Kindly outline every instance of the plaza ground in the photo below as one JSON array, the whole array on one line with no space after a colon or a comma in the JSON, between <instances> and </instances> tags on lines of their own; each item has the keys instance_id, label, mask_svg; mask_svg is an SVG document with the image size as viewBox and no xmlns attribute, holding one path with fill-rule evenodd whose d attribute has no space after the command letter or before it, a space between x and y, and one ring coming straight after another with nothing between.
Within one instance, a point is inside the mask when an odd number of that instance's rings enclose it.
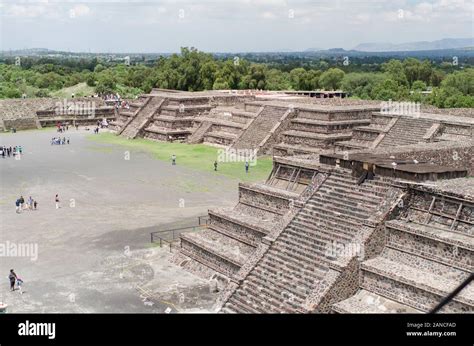
<instances>
[{"instance_id":1,"label":"plaza ground","mask_svg":"<svg viewBox=\"0 0 474 346\"><path fill-rule=\"evenodd\" d=\"M209 283L190 274L169 263L170 250L151 245L150 231L195 225L199 215L205 215L209 208L232 206L237 202L239 180L264 180L271 169L271 159L259 161L249 175L245 175L242 163L223 164L218 173L214 172L212 163L218 149L184 144L155 143L143 140L129 141L106 134L94 136L89 130L70 130L63 136L70 137L71 145L50 146L51 137L58 135L54 129L0 135L0 145L22 145L24 153L20 160L9 158L0 160L0 244L38 244L38 256L36 260L26 256L2 256L0 263L0 301L9 304L8 312L130 312L209 311L215 298L209 289ZM15 201L21 194L26 199L31 196L38 201L38 210L15 214ZM24 295L9 291L7 275L12 267L24 281ZM171 151L176 152L178 165L172 166L168 156ZM58 192L62 208L55 210L54 197Z\"/></svg>"}]
</instances>

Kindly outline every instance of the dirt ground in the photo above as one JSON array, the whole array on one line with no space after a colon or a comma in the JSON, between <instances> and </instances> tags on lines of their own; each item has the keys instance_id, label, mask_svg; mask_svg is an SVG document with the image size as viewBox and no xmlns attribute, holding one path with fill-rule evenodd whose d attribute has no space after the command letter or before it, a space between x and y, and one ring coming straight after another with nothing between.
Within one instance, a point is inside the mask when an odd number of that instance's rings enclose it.
<instances>
[{"instance_id":1,"label":"dirt ground","mask_svg":"<svg viewBox=\"0 0 474 346\"><path fill-rule=\"evenodd\" d=\"M209 208L231 206L237 202L237 181L205 172L198 172L154 159L145 153L124 151L124 147L94 142L85 138L91 131L69 131L64 136L70 138L70 145L50 145L51 138L58 134L52 129L0 135L0 145L10 146L19 145L23 146L23 154L18 161L12 158L0 159L0 245L4 251L0 255L0 301L8 304L8 312L126 312L135 313L158 312L198 312L209 311L215 299L209 288L209 283L184 271L166 260L171 255L166 247L160 248L150 243L150 231L195 225L199 215L204 215ZM15 201L21 195L27 200L29 196L38 201L38 210L15 213ZM9 291L8 274L12 267L24 281L23 293ZM59 194L61 208L55 209L54 194Z\"/></svg>"}]
</instances>

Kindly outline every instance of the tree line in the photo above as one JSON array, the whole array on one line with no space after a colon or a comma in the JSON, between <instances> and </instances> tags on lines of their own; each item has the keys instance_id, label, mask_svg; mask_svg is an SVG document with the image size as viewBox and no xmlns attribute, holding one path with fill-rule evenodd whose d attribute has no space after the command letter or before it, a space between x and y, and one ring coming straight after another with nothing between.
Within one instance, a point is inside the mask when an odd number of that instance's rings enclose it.
<instances>
[{"instance_id":1,"label":"tree line","mask_svg":"<svg viewBox=\"0 0 474 346\"><path fill-rule=\"evenodd\" d=\"M139 62L128 65L123 63L102 61L96 58L86 59L23 58L20 65L16 65L14 59L5 59L0 65L0 98L39 97L47 97L62 89L83 83L88 86L84 92L107 93L118 93L123 97L132 97L149 92L153 87L189 91L229 89L296 90L343 90L355 98L379 100L408 100L432 104L440 108L457 107L474 107L474 70L469 64L457 66L449 62L435 64L428 60L421 61L414 58L407 58L403 60L393 59L370 66L324 60L313 62L310 66L288 66L283 60L276 63L257 63L239 57L227 58L217 58L211 54L202 52L192 48L182 48L181 53L159 58L151 63ZM79 89L78 96L87 96Z\"/></svg>"}]
</instances>

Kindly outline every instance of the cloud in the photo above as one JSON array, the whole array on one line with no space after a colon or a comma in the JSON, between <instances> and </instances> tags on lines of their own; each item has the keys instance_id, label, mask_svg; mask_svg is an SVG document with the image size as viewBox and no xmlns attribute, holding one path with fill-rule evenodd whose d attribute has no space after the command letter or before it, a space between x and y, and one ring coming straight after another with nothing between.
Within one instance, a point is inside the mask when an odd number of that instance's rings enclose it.
<instances>
[{"instance_id":1,"label":"cloud","mask_svg":"<svg viewBox=\"0 0 474 346\"><path fill-rule=\"evenodd\" d=\"M86 16L90 14L91 12L90 8L87 6L83 4L78 4L80 5L75 5L74 7L70 9L69 13L74 16L77 17Z\"/></svg>"}]
</instances>

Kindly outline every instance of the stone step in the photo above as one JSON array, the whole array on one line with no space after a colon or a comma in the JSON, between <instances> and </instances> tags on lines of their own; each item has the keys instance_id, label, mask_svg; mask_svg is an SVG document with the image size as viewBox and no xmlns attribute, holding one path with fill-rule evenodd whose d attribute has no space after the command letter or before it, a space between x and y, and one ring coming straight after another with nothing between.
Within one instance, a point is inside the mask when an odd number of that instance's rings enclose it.
<instances>
[{"instance_id":1,"label":"stone step","mask_svg":"<svg viewBox=\"0 0 474 346\"><path fill-rule=\"evenodd\" d=\"M345 218L341 218L338 216L334 216L326 214L321 214L309 213L305 210L301 210L297 218L297 222L305 224L303 223L313 224L314 228L320 227L321 224L325 225L327 224L328 229L332 229L339 226L343 231L340 232L350 236L356 233L361 226L360 222L356 222L352 220Z\"/></svg>"},{"instance_id":2,"label":"stone step","mask_svg":"<svg viewBox=\"0 0 474 346\"><path fill-rule=\"evenodd\" d=\"M280 312L276 306L269 301L261 300L249 293L246 287L244 282L241 287L238 288L232 296L239 300L241 304L257 312L251 312L254 313L278 313Z\"/></svg>"},{"instance_id":3,"label":"stone step","mask_svg":"<svg viewBox=\"0 0 474 346\"><path fill-rule=\"evenodd\" d=\"M342 191L344 189L351 191L356 194L368 196L380 197L381 198L385 197L386 191L385 189L376 190L369 188L364 187L350 184L344 184L338 181L330 180L331 181L326 180L323 185L324 186L329 188L333 188L333 189Z\"/></svg>"},{"instance_id":4,"label":"stone step","mask_svg":"<svg viewBox=\"0 0 474 346\"><path fill-rule=\"evenodd\" d=\"M248 281L252 281L258 286L264 286L275 289L280 292L285 291L290 292L296 296L300 301L304 301L305 298L309 290L306 288L302 289L295 285L293 281L281 275L279 277L272 273L267 271L262 271L259 266L253 272L246 280Z\"/></svg>"},{"instance_id":5,"label":"stone step","mask_svg":"<svg viewBox=\"0 0 474 346\"><path fill-rule=\"evenodd\" d=\"M324 239L319 238L310 238L303 236L305 235L291 233L289 232L285 232L281 235L279 239L291 244L302 247L299 249L304 250L309 254L324 254L328 249L328 245L330 245L332 241Z\"/></svg>"},{"instance_id":6,"label":"stone step","mask_svg":"<svg viewBox=\"0 0 474 346\"><path fill-rule=\"evenodd\" d=\"M354 215L343 208L339 208L334 206L321 206L314 204L308 202L305 208L309 215L329 215L335 218L349 218L352 222L362 224L368 217L361 217Z\"/></svg>"},{"instance_id":7,"label":"stone step","mask_svg":"<svg viewBox=\"0 0 474 346\"><path fill-rule=\"evenodd\" d=\"M318 191L308 202L311 205L325 205L334 206L339 208L344 209L353 214L362 218L367 218L369 214L376 210L376 207L373 205L366 205L353 200L348 195L346 199L341 199L331 194L325 194Z\"/></svg>"},{"instance_id":8,"label":"stone step","mask_svg":"<svg viewBox=\"0 0 474 346\"><path fill-rule=\"evenodd\" d=\"M214 210L209 210L209 214L211 217L215 215L217 217L227 220L228 222L243 226L247 228L250 228L258 232L262 233L262 237L272 231L275 223L270 220L264 220L261 218L246 214L238 212L234 210L224 209L212 209Z\"/></svg>"},{"instance_id":9,"label":"stone step","mask_svg":"<svg viewBox=\"0 0 474 346\"><path fill-rule=\"evenodd\" d=\"M376 188L382 188L386 189L390 187L389 186L386 181L385 181L380 178L376 178L372 180L365 180L361 185L357 185L357 181L358 179L351 176L347 176L346 174L336 173L338 172L334 172L329 176L328 180L332 181L336 181L340 183L344 183L355 186L359 188L371 189Z\"/></svg>"},{"instance_id":10,"label":"stone step","mask_svg":"<svg viewBox=\"0 0 474 346\"><path fill-rule=\"evenodd\" d=\"M286 290L279 291L274 288L266 286L261 281L257 283L251 277L250 280L246 280L242 285L247 285L249 294L256 296L256 299L269 302L276 303L277 307L285 312L292 313L290 312L295 312L304 300L293 293Z\"/></svg>"},{"instance_id":11,"label":"stone step","mask_svg":"<svg viewBox=\"0 0 474 346\"><path fill-rule=\"evenodd\" d=\"M301 259L293 256L288 256L287 252L281 252L277 249L270 248L267 256L262 259L261 263L270 266L276 265L272 262L277 262L281 269L285 269L285 266L290 269L289 274L291 273L292 275L296 273L301 274L303 280L310 280L307 278L321 278L328 271L327 263L315 263L301 262Z\"/></svg>"},{"instance_id":12,"label":"stone step","mask_svg":"<svg viewBox=\"0 0 474 346\"><path fill-rule=\"evenodd\" d=\"M260 241L261 237L258 240L256 237L248 236L227 229L218 224L211 224L207 226L213 230L220 233L232 238L233 238L246 244L251 246L256 247Z\"/></svg>"},{"instance_id":13,"label":"stone step","mask_svg":"<svg viewBox=\"0 0 474 346\"><path fill-rule=\"evenodd\" d=\"M303 297L303 296L307 295L310 289L314 284L315 281L319 280L320 275L318 275L319 273L314 272L314 274L310 272L305 273L300 270L286 266L281 268L271 267L264 263L259 263L255 268L255 275L258 275L263 278L272 281L276 285L289 285Z\"/></svg>"},{"instance_id":14,"label":"stone step","mask_svg":"<svg viewBox=\"0 0 474 346\"><path fill-rule=\"evenodd\" d=\"M422 257L417 254L389 247L386 247L381 254L383 258L415 268L429 272L435 275L459 282L460 282L465 278L467 270L461 268L457 268L451 265L439 262L426 257Z\"/></svg>"},{"instance_id":15,"label":"stone step","mask_svg":"<svg viewBox=\"0 0 474 346\"><path fill-rule=\"evenodd\" d=\"M237 265L243 265L250 254L254 251L254 247L250 246L216 231L209 229L205 229L198 232L181 233L180 237L193 243L203 249L223 259L231 262Z\"/></svg>"},{"instance_id":16,"label":"stone step","mask_svg":"<svg viewBox=\"0 0 474 346\"><path fill-rule=\"evenodd\" d=\"M408 252L417 254L424 257L432 259L445 264L470 271L474 271L474 264L472 260L474 257L474 238L470 236L439 229L431 226L405 222L401 220L393 220L385 223L386 227L389 229L387 242L388 246Z\"/></svg>"},{"instance_id":17,"label":"stone step","mask_svg":"<svg viewBox=\"0 0 474 346\"><path fill-rule=\"evenodd\" d=\"M345 199L348 195L354 202L364 204L369 206L376 207L380 204L382 200L380 197L368 196L362 194L358 194L346 192L342 192L338 190L331 189L323 184L318 191L322 194L331 195L340 199Z\"/></svg>"},{"instance_id":18,"label":"stone step","mask_svg":"<svg viewBox=\"0 0 474 346\"><path fill-rule=\"evenodd\" d=\"M241 295L240 290L241 289L237 289L234 293L229 300L229 302L238 308L240 313L250 313L254 314L265 313L265 310L261 308L257 308L250 300L251 299L247 299ZM249 300L249 302L246 301Z\"/></svg>"},{"instance_id":19,"label":"stone step","mask_svg":"<svg viewBox=\"0 0 474 346\"><path fill-rule=\"evenodd\" d=\"M304 221L297 219L292 222L288 227L288 231L293 232L299 234L306 234L308 237L317 234L317 236L328 241L328 242L337 241L343 243L349 243L357 232L354 228L350 233L346 231L340 231L338 227L332 225L321 223L319 227L315 227L313 223L304 222Z\"/></svg>"},{"instance_id":20,"label":"stone step","mask_svg":"<svg viewBox=\"0 0 474 346\"><path fill-rule=\"evenodd\" d=\"M428 311L441 301L441 299L453 291L460 283L416 268L383 258L380 256L366 261L361 264L361 268L363 272L362 288L422 311ZM454 298L452 302L447 305L444 311L449 312L465 312L469 311L474 312L474 285L469 285ZM387 291L387 284L391 288Z\"/></svg>"},{"instance_id":21,"label":"stone step","mask_svg":"<svg viewBox=\"0 0 474 346\"><path fill-rule=\"evenodd\" d=\"M364 140L356 139L352 139L343 141L339 141L335 143L336 147L340 150L343 151L355 149L363 149L370 148L372 145L373 141L371 140Z\"/></svg>"},{"instance_id":22,"label":"stone step","mask_svg":"<svg viewBox=\"0 0 474 346\"><path fill-rule=\"evenodd\" d=\"M287 238L285 241L280 241L273 244L275 250L280 250L284 252L288 257L293 257L298 260L302 262L306 262L309 264L316 264L316 263L328 265L332 258L328 258L324 253L319 253L313 250L312 253L308 253L303 250L307 250L307 248L302 248L301 244L296 244L289 242Z\"/></svg>"},{"instance_id":23,"label":"stone step","mask_svg":"<svg viewBox=\"0 0 474 346\"><path fill-rule=\"evenodd\" d=\"M384 313L421 313L421 311L371 292L365 290L361 290L349 298L333 305L333 311L340 313L349 313L353 314L358 313L377 313L375 314Z\"/></svg>"},{"instance_id":24,"label":"stone step","mask_svg":"<svg viewBox=\"0 0 474 346\"><path fill-rule=\"evenodd\" d=\"M350 187L346 185L334 184L333 182L328 184L323 184L320 188L321 192L330 192L334 191L335 193L347 195L351 195L354 199L359 198L373 199L375 204L380 204L383 200L385 193L381 193L372 191L370 194L359 190L354 187Z\"/></svg>"},{"instance_id":25,"label":"stone step","mask_svg":"<svg viewBox=\"0 0 474 346\"><path fill-rule=\"evenodd\" d=\"M361 198L361 196L348 193L349 194L342 194L337 192L333 193L333 191L328 189L328 185L323 188L320 188L315 195L320 198L324 198L325 200L349 207L365 209L373 209L377 207L380 203L380 199L375 199Z\"/></svg>"},{"instance_id":26,"label":"stone step","mask_svg":"<svg viewBox=\"0 0 474 346\"><path fill-rule=\"evenodd\" d=\"M232 314L236 314L238 313L243 314L241 313L246 313L246 310L244 310L233 304L232 302L228 301L227 301L225 305L218 313Z\"/></svg>"},{"instance_id":27,"label":"stone step","mask_svg":"<svg viewBox=\"0 0 474 346\"><path fill-rule=\"evenodd\" d=\"M204 137L213 137L227 139L231 140L235 140L237 137L238 136L234 133L231 133L219 131L213 131L206 133Z\"/></svg>"}]
</instances>

